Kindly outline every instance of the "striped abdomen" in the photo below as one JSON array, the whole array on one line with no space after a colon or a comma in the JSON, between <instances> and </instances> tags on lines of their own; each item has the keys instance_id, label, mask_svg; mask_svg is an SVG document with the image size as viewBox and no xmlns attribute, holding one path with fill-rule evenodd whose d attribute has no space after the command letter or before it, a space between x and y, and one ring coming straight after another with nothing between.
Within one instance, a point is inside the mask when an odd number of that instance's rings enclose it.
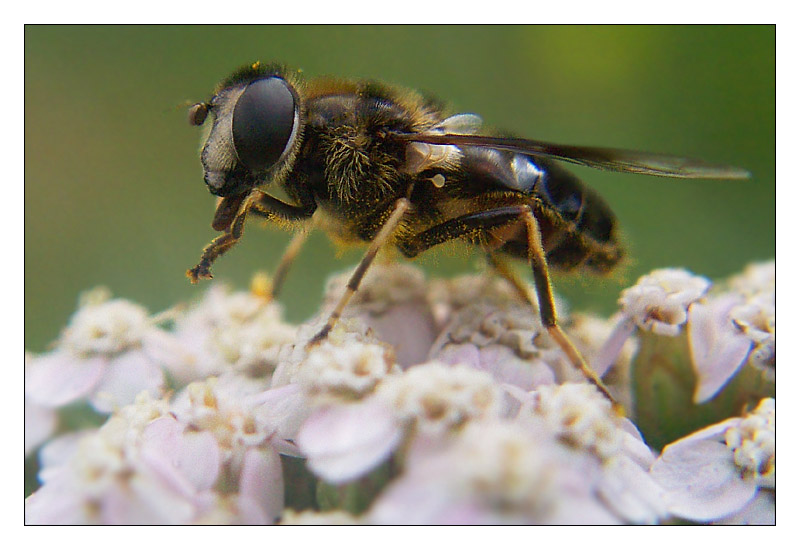
<instances>
[{"instance_id":1,"label":"striped abdomen","mask_svg":"<svg viewBox=\"0 0 800 550\"><path fill-rule=\"evenodd\" d=\"M469 174L470 186L477 188L517 192L525 196L539 223L548 264L552 268L567 270L583 267L602 273L610 271L620 260L623 254L617 239L615 217L605 201L595 191L581 183L579 179L555 162L543 158L480 147L463 147L462 167ZM501 250L517 257L527 258L527 241L524 232L509 234Z\"/></svg>"}]
</instances>

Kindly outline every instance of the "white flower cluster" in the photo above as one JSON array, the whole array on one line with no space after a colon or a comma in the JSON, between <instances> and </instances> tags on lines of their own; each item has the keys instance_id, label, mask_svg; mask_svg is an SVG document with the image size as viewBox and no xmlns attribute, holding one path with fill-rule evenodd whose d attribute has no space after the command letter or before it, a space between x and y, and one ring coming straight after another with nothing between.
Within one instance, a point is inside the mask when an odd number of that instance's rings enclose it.
<instances>
[{"instance_id":1,"label":"white flower cluster","mask_svg":"<svg viewBox=\"0 0 800 550\"><path fill-rule=\"evenodd\" d=\"M766 521L774 495L774 399L742 419L732 419L667 446L659 460L633 424L576 371L544 328L521 290L496 279L476 276L429 282L414 268L374 265L344 316L323 342L310 342L341 290L342 277L334 278L320 316L299 328L283 322L280 307L265 297L260 279L251 292L234 292L214 284L199 302L153 317L141 307L99 291L87 296L52 352L26 356L26 452L39 449L41 487L26 499L26 522L34 524L246 523L327 524L531 524L656 523L676 516L696 521ZM635 327L674 337L687 323L695 355L728 362L755 347L755 333L771 326L774 372L774 311L745 309L764 300L764 270L730 285L738 298L719 304L707 296L709 281L678 270L663 270L646 277L622 295L622 312L610 320L560 311L563 326L583 354L609 370L615 395L631 394L629 367L637 349L631 337ZM714 501L685 490L697 473L696 449L686 440L714 450L703 458L725 460L727 476L716 480L718 493L735 496ZM53 435L62 406L82 404L108 416L101 427ZM292 493L302 485L310 495L345 494L340 509L321 513ZM718 352L702 335L722 325L735 332L734 351ZM301 462L302 468L287 473L287 460Z\"/></svg>"},{"instance_id":2,"label":"white flower cluster","mask_svg":"<svg viewBox=\"0 0 800 550\"><path fill-rule=\"evenodd\" d=\"M166 400L153 401L144 392L135 402L112 415L102 427L88 433L62 437L48 444L41 452L43 486L26 500L26 522L36 524L90 524L272 523L281 514L283 483L278 453L267 444L253 445L233 455L223 453L216 433L196 429L177 418Z\"/></svg>"}]
</instances>

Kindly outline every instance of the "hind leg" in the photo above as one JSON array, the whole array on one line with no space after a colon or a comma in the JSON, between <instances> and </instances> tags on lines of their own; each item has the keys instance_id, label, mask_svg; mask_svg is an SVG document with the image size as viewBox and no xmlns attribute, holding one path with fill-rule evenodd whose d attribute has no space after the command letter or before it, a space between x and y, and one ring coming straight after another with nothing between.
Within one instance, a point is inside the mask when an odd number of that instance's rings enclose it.
<instances>
[{"instance_id":1,"label":"hind leg","mask_svg":"<svg viewBox=\"0 0 800 550\"><path fill-rule=\"evenodd\" d=\"M573 365L606 397L616 405L615 401L606 387L589 367L579 352L559 325L557 319L549 273L538 223L532 209L526 205L503 206L452 219L406 239L398 245L407 256L412 257L433 246L462 237L476 237L494 229L517 223L524 223L527 231L528 242L527 247L529 264L533 274L538 301L538 309L542 324ZM498 257L490 255L490 259L500 275L509 281L519 294L536 307L525 287L511 270L506 267Z\"/></svg>"}]
</instances>

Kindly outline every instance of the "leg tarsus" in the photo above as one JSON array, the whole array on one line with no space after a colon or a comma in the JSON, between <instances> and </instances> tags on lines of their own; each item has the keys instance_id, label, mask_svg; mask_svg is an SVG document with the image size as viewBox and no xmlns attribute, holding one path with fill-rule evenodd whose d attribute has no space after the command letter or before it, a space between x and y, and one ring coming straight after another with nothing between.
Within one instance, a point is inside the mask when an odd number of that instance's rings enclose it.
<instances>
[{"instance_id":1,"label":"leg tarsus","mask_svg":"<svg viewBox=\"0 0 800 550\"><path fill-rule=\"evenodd\" d=\"M210 268L214 261L234 245L238 242L238 237L234 237L231 233L227 232L226 233L214 239L203 251L200 262L192 268L187 270L186 274L192 284L196 284L202 279L209 279L213 278Z\"/></svg>"},{"instance_id":2,"label":"leg tarsus","mask_svg":"<svg viewBox=\"0 0 800 550\"><path fill-rule=\"evenodd\" d=\"M187 271L187 275L194 285L201 279L212 279L210 268L214 261L236 244L243 234L244 226L248 214L252 213L269 218L275 218L291 222L309 219L317 206L312 202L305 203L299 206L288 204L276 199L257 189L253 189L245 196L224 199L219 202L212 225L217 229L226 228L225 233L214 239L203 251L200 262L195 266ZM235 207L237 209L235 215L232 214Z\"/></svg>"}]
</instances>

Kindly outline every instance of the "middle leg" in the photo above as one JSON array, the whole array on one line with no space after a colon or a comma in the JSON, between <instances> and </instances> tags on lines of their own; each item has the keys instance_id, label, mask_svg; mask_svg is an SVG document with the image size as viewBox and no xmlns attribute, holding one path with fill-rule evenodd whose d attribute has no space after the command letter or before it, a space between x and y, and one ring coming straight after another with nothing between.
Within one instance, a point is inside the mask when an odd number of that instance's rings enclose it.
<instances>
[{"instance_id":1,"label":"middle leg","mask_svg":"<svg viewBox=\"0 0 800 550\"><path fill-rule=\"evenodd\" d=\"M389 217L371 242L370 246L348 281L346 289L324 326L309 342L307 346L313 346L324 340L337 322L350 299L356 292L365 273L372 263L381 247L387 243L394 233L406 212L412 207L409 199L401 198L396 201Z\"/></svg>"}]
</instances>

